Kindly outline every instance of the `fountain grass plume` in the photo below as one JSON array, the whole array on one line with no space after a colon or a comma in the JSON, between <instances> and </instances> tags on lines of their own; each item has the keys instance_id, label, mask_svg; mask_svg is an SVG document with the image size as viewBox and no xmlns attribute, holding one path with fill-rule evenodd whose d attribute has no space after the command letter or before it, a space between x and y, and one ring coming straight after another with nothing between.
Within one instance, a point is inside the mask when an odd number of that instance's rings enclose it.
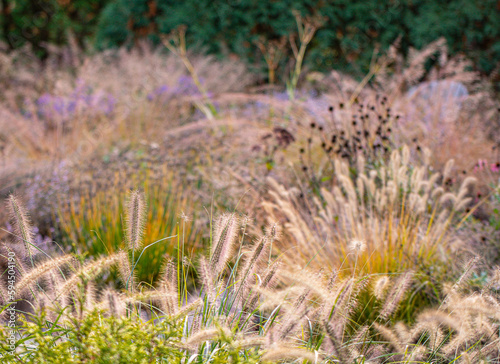
<instances>
[{"instance_id":1,"label":"fountain grass plume","mask_svg":"<svg viewBox=\"0 0 500 364\"><path fill-rule=\"evenodd\" d=\"M102 295L102 300L101 304L100 304L102 308L106 309L109 314L114 317L121 317L125 315L126 311L126 305L120 294L118 294L115 290L111 289L106 289Z\"/></svg>"},{"instance_id":2,"label":"fountain grass plume","mask_svg":"<svg viewBox=\"0 0 500 364\"><path fill-rule=\"evenodd\" d=\"M469 278L474 272L474 270L476 266L480 259L479 255L475 257L473 257L466 263L462 274L456 282L453 287L453 290L458 290Z\"/></svg>"},{"instance_id":3,"label":"fountain grass plume","mask_svg":"<svg viewBox=\"0 0 500 364\"><path fill-rule=\"evenodd\" d=\"M307 350L283 345L284 346L278 346L268 350L261 358L262 362L266 363L273 362L278 362L294 360L295 361L301 359L305 362L309 361L313 363L317 361L317 359L313 352Z\"/></svg>"},{"instance_id":4,"label":"fountain grass plume","mask_svg":"<svg viewBox=\"0 0 500 364\"><path fill-rule=\"evenodd\" d=\"M28 256L31 260L33 259L35 243L34 242L34 235L29 214L25 211L24 207L20 204L18 198L12 194L7 198L7 208L10 214L13 223L15 240L21 242L25 249L26 256Z\"/></svg>"},{"instance_id":5,"label":"fountain grass plume","mask_svg":"<svg viewBox=\"0 0 500 364\"><path fill-rule=\"evenodd\" d=\"M206 258L202 256L199 262L199 273L202 284L204 288L204 292L210 304L214 304L216 294L215 283L215 278L212 271Z\"/></svg>"},{"instance_id":6,"label":"fountain grass plume","mask_svg":"<svg viewBox=\"0 0 500 364\"><path fill-rule=\"evenodd\" d=\"M63 294L59 296L57 294L59 286L60 288L64 283L63 278L59 272L60 271L52 270L47 274L46 280L48 289L47 288L47 292L52 301L53 304L59 305L59 307L67 307L69 303L67 295Z\"/></svg>"},{"instance_id":7,"label":"fountain grass plume","mask_svg":"<svg viewBox=\"0 0 500 364\"><path fill-rule=\"evenodd\" d=\"M396 310L404 295L409 288L411 284L413 277L413 272L409 271L401 275L387 295L386 299L380 314L380 319L384 320L388 319Z\"/></svg>"},{"instance_id":8,"label":"fountain grass plume","mask_svg":"<svg viewBox=\"0 0 500 364\"><path fill-rule=\"evenodd\" d=\"M125 250L120 250L118 254L120 258L118 262L118 271L123 284L125 287L125 289L131 292L135 291L136 285L137 274L136 270L132 271L132 267L129 259L128 252L124 251Z\"/></svg>"},{"instance_id":9,"label":"fountain grass plume","mask_svg":"<svg viewBox=\"0 0 500 364\"><path fill-rule=\"evenodd\" d=\"M387 275L383 275L376 280L373 286L373 293L378 300L383 300L385 296L390 283L390 279Z\"/></svg>"},{"instance_id":10,"label":"fountain grass plume","mask_svg":"<svg viewBox=\"0 0 500 364\"><path fill-rule=\"evenodd\" d=\"M266 251L267 253L268 239L265 237L261 237L254 245L252 249L247 252L248 257L239 273L237 280L239 283L239 288L237 294L240 296L248 296L248 287L254 284L251 281L255 273L260 267L262 263L263 259L267 258Z\"/></svg>"},{"instance_id":11,"label":"fountain grass plume","mask_svg":"<svg viewBox=\"0 0 500 364\"><path fill-rule=\"evenodd\" d=\"M38 264L33 267L29 272L22 276L20 280L16 283L16 293L20 296L29 288L33 286L40 278L56 269L60 269L67 264L72 265L75 259L74 259L73 255L69 254L54 258L49 259L46 261Z\"/></svg>"},{"instance_id":12,"label":"fountain grass plume","mask_svg":"<svg viewBox=\"0 0 500 364\"><path fill-rule=\"evenodd\" d=\"M349 363L350 356L347 350L342 343L342 338L339 338L338 335L337 330L333 327L331 323L326 320L323 320L323 325L326 335L333 350L335 356L339 359L341 363Z\"/></svg>"},{"instance_id":13,"label":"fountain grass plume","mask_svg":"<svg viewBox=\"0 0 500 364\"><path fill-rule=\"evenodd\" d=\"M127 203L126 214L126 240L131 251L135 251L141 247L144 231L146 215L146 203L143 194L137 190L133 190L129 195Z\"/></svg>"},{"instance_id":14,"label":"fountain grass plume","mask_svg":"<svg viewBox=\"0 0 500 364\"><path fill-rule=\"evenodd\" d=\"M223 270L227 262L232 256L234 249L234 245L238 232L239 222L235 213L224 213L217 218L214 225L215 225L214 235L212 244L210 262L210 268L213 272L214 276L218 276Z\"/></svg>"},{"instance_id":15,"label":"fountain grass plume","mask_svg":"<svg viewBox=\"0 0 500 364\"><path fill-rule=\"evenodd\" d=\"M382 337L388 341L389 345L391 345L397 353L402 354L405 352L404 347L401 342L397 335L395 334L393 330L375 322L373 326L379 333Z\"/></svg>"},{"instance_id":16,"label":"fountain grass plume","mask_svg":"<svg viewBox=\"0 0 500 364\"><path fill-rule=\"evenodd\" d=\"M84 294L84 300L81 301L82 307L80 308L81 312L85 311L90 313L96 304L97 300L97 291L95 283L92 281L88 281L90 282L86 282Z\"/></svg>"},{"instance_id":17,"label":"fountain grass plume","mask_svg":"<svg viewBox=\"0 0 500 364\"><path fill-rule=\"evenodd\" d=\"M208 328L200 331L191 336L186 342L187 347L192 347L197 346L202 343L208 340L211 340L217 337L224 336L229 337L233 336L230 328L226 327L217 327L213 328Z\"/></svg>"},{"instance_id":18,"label":"fountain grass plume","mask_svg":"<svg viewBox=\"0 0 500 364\"><path fill-rule=\"evenodd\" d=\"M262 280L258 286L253 288L252 290L246 298L242 294L242 302L243 310L246 314L242 315L242 321L246 321L245 319L249 317L251 314L257 310L260 298L260 293L265 293L269 295L268 299L271 298L271 300L277 296L274 290L277 281L278 273L281 267L281 261L275 261L266 269Z\"/></svg>"},{"instance_id":19,"label":"fountain grass plume","mask_svg":"<svg viewBox=\"0 0 500 364\"><path fill-rule=\"evenodd\" d=\"M78 287L79 284L90 281L94 279L103 271L113 265L117 264L123 258L123 254L127 254L124 252L106 256L102 258L84 265L67 280L58 291L58 297L65 294L70 292Z\"/></svg>"},{"instance_id":20,"label":"fountain grass plume","mask_svg":"<svg viewBox=\"0 0 500 364\"><path fill-rule=\"evenodd\" d=\"M160 303L161 309L167 314L171 315L175 314L178 310L179 304L179 298L178 283L176 267L175 263L169 258L166 262L160 281L159 285L160 291L163 297Z\"/></svg>"}]
</instances>

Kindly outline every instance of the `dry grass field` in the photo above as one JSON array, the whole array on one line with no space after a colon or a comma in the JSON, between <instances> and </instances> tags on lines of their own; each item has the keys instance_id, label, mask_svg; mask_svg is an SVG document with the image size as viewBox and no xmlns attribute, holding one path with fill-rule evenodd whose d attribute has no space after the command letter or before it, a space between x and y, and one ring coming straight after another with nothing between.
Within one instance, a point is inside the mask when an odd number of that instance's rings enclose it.
<instances>
[{"instance_id":1,"label":"dry grass field","mask_svg":"<svg viewBox=\"0 0 500 364\"><path fill-rule=\"evenodd\" d=\"M492 363L500 362L500 242L500 132L500 105L487 79L469 70L467 58L449 56L442 38L402 60L393 49L374 56L370 73L361 81L336 71L324 74L307 71L298 52L288 85L262 84L262 78L237 59L226 60L185 52L179 39L165 38L166 49L154 50L147 45L87 55L72 49L55 49L43 66L24 51L0 57L0 194L5 203L0 211L0 353L3 363ZM271 54L269 79L274 80ZM426 62L431 58L436 60L429 69Z\"/></svg>"}]
</instances>

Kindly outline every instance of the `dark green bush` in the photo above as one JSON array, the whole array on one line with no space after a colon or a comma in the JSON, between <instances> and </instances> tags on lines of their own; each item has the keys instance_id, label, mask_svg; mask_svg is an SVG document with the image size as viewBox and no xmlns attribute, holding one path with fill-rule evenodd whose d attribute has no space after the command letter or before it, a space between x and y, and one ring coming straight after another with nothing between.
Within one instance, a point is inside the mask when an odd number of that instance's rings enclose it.
<instances>
[{"instance_id":1,"label":"dark green bush","mask_svg":"<svg viewBox=\"0 0 500 364\"><path fill-rule=\"evenodd\" d=\"M109 0L20 0L16 1L2 0L0 4L0 39L5 42L10 49L16 49L28 44L32 46L36 55L42 59L47 56L46 43L63 44L67 41L68 30L72 32L80 46L85 46L85 40L90 38L96 30L97 20L100 13Z\"/></svg>"},{"instance_id":2,"label":"dark green bush","mask_svg":"<svg viewBox=\"0 0 500 364\"><path fill-rule=\"evenodd\" d=\"M220 55L235 54L254 64L262 63L262 56L253 43L258 38L277 39L297 31L291 9L296 9L305 15L318 14L328 19L325 26L319 31L310 47L307 59L311 67L320 70L336 68L361 74L366 72L375 46L387 48L398 36L402 35L402 50L405 54L410 46L420 48L442 36L446 38L452 53L463 52L473 59L477 68L489 75L500 63L500 10L497 0L472 1L464 0L450 0L439 2L428 0L394 0L386 1L368 0L364 1L286 0L263 1L245 0L77 0L30 0L16 1L13 6L9 1L1 0L1 37L12 48L20 47L27 42L32 44L39 55L47 55L43 42L64 43L68 29L72 31L82 46L88 41L93 43L100 49L134 43L141 38L149 38L158 44L158 33L168 33L181 24L188 26L188 43L192 46L201 47L210 53Z\"/></svg>"},{"instance_id":3,"label":"dark green bush","mask_svg":"<svg viewBox=\"0 0 500 364\"><path fill-rule=\"evenodd\" d=\"M157 33L167 33L182 24L188 26L188 40L191 45L202 46L211 53L220 54L233 53L252 62L261 57L252 42L262 36L268 39L275 39L296 31L296 25L291 10L296 9L305 15L318 14L327 17L327 23L318 32L308 55L309 64L317 69L343 68L351 71L366 72L374 47L379 44L382 49L387 48L401 34L403 52L407 52L409 46L420 48L442 36L446 37L452 53L465 52L474 59L476 66L485 73L491 72L500 60L500 14L496 0L473 2L465 0L449 0L445 2L435 2L427 0L376 1L356 1L342 0L334 2L319 0L289 0L257 2L250 0L225 0L203 1L196 0L172 1L116 0L108 6L101 19L97 33L97 45L101 48L133 41L146 36L155 41Z\"/></svg>"}]
</instances>

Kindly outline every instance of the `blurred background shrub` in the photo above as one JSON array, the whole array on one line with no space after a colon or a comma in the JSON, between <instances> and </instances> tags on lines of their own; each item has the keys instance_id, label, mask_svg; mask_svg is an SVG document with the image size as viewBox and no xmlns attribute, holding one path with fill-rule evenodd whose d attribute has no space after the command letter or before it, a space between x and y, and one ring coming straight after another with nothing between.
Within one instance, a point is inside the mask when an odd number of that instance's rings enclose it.
<instances>
[{"instance_id":1,"label":"blurred background shrub","mask_svg":"<svg viewBox=\"0 0 500 364\"><path fill-rule=\"evenodd\" d=\"M388 48L401 35L401 52L406 56L410 47L420 48L440 37L445 37L452 55L462 51L474 61L474 67L486 74L497 74L500 57L500 10L497 0L474 1L454 0L437 3L429 0L359 1L288 0L257 2L249 0L215 1L184 0L180 1L142 0L92 0L88 1L40 0L27 0L11 2L3 0L1 5L0 38L12 49L21 47L27 43L31 44L40 57L47 57L47 43L63 44L71 38L82 47L102 49L124 45L132 45L141 39L148 38L159 44L159 34L168 33L180 25L188 26L188 43L218 56L232 55L246 60L260 68L264 68L264 57L254 44L263 39L270 41L293 37L297 28L291 9L297 10L303 15L319 15L326 21L310 46L307 58L309 67L319 70L339 69L360 74L366 73L374 50ZM286 51L291 54L289 43Z\"/></svg>"}]
</instances>

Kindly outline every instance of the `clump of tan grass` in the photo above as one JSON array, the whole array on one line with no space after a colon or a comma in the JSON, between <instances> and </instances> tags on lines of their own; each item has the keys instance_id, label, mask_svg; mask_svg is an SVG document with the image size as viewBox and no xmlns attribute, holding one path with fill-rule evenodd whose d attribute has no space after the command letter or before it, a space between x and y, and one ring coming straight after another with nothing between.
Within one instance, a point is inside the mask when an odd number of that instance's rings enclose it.
<instances>
[{"instance_id":1,"label":"clump of tan grass","mask_svg":"<svg viewBox=\"0 0 500 364\"><path fill-rule=\"evenodd\" d=\"M272 291L279 266L271 260L269 245L279 237L279 229L275 224L266 227L266 234L245 253L234 254L243 240L248 219L239 219L236 213L224 213L215 219L212 248L208 257L201 259L200 267L202 290L198 297L188 297L185 285L186 279L186 269L181 266L186 264L183 260L175 265L171 259L166 260L157 288L145 289L143 283L134 281L134 260L130 261L130 254L142 246L143 237L138 227L145 212L141 194L132 190L128 202L129 210L125 228L129 232L128 237L134 244L127 244L127 249L95 260L80 263L70 254L48 259L24 270L15 287L19 297L26 297L31 304L31 312L36 315L46 311L48 320L66 323L81 321L95 310L99 310L106 316L117 317L150 317L189 320L185 349L194 352L206 341L215 341L231 336L235 332L253 334L244 340L241 334L235 344L239 347L265 346L265 337L254 337L260 330L255 324L256 318L266 323L268 319L260 315L261 290ZM98 276L114 267L118 268L124 289L98 287ZM288 337L289 329L280 334L283 338ZM2 284L2 303L6 303ZM15 198L16 206L21 206ZM237 264L233 268L228 263Z\"/></svg>"},{"instance_id":2,"label":"clump of tan grass","mask_svg":"<svg viewBox=\"0 0 500 364\"><path fill-rule=\"evenodd\" d=\"M306 360L318 363L350 363L362 360L373 363L424 361L439 357L449 360L463 359L472 362L497 358L500 354L498 331L500 321L497 274L479 292L470 292L467 284L478 263L478 258L473 257L464 265L462 275L448 288L440 306L417 314L415 324L391 323L405 298L412 293L411 283L416 279L415 272L408 270L374 279L375 275L366 275L363 269L351 269L349 274L339 269L314 269L310 263L308 267L285 265L277 259L273 249L280 236L279 224L273 223L264 229L264 234L247 245L245 239L248 220L233 212L219 215L215 220L212 247L199 263L201 290L190 293L183 284L187 270L180 265L187 262L166 259L161 279L155 287L147 288L140 282L125 284L133 275L133 266L125 264L136 245L127 246L127 250L92 261L77 264L71 255L50 258L24 270L16 286L20 293L29 290L33 314L46 313L46 325L74 325L97 312L104 317L130 317L150 326L165 320L171 325L178 320L184 328L178 341L171 343L188 358L197 355L207 359L214 350L234 350L238 353L254 353L263 362ZM357 310L363 310L361 296L371 284L379 305L373 320L362 325L355 321ZM126 289L98 288L97 277L103 272L121 264L120 275ZM356 257L354 265L360 264L366 240L350 240L345 247ZM0 295L4 295L5 287L0 286ZM141 237L136 243L141 246ZM371 249L368 240L366 249Z\"/></svg>"},{"instance_id":3,"label":"clump of tan grass","mask_svg":"<svg viewBox=\"0 0 500 364\"><path fill-rule=\"evenodd\" d=\"M405 146L400 151L394 150L388 163L377 169L365 169L363 158L358 159L358 174L352 174L346 162L335 160L334 181L332 188L322 188L319 196L314 196L310 199L303 197L306 193L292 188L288 189L269 178L269 198L261 204L270 218L283 223L285 227L286 245L279 246L288 261L306 263L321 267L342 267L344 272L355 270L367 273L389 273L421 268L423 264L432 264L439 261L446 261L448 254L456 252L461 247L454 232L453 222L467 214L463 211L471 204L470 194L475 181L472 177L465 179L459 189L451 189L446 184L452 161L442 174L430 171L428 164L410 165L410 150ZM350 247L353 241L360 241L365 249L354 253Z\"/></svg>"},{"instance_id":4,"label":"clump of tan grass","mask_svg":"<svg viewBox=\"0 0 500 364\"><path fill-rule=\"evenodd\" d=\"M453 286L447 287L447 295L439 308L425 311L417 315L415 323L411 326L399 323L392 328L378 324L373 326L379 334L395 351L391 355L391 360L428 360L433 357L439 357L466 363L494 360L500 358L500 340L498 336L499 319L498 314L499 301L497 292L486 285L480 292L471 292L466 288L467 278L478 261L478 257L473 257L464 268L464 272Z\"/></svg>"}]
</instances>

